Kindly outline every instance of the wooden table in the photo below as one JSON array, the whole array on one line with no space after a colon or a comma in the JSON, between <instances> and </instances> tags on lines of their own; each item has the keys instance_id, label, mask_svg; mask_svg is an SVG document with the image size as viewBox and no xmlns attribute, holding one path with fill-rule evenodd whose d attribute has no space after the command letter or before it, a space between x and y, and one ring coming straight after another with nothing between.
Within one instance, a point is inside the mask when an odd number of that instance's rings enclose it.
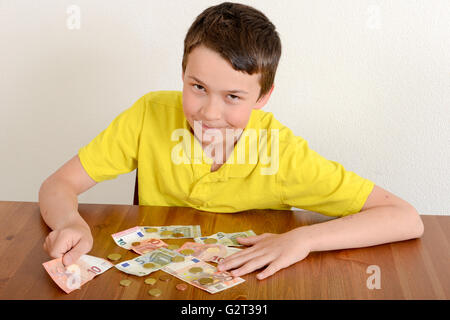
<instances>
[{"instance_id":1,"label":"wooden table","mask_svg":"<svg viewBox=\"0 0 450 320\"><path fill-rule=\"evenodd\" d=\"M269 299L273 300L322 299L450 299L450 216L422 215L425 228L423 238L364 248L312 253L305 259L262 281L256 279L257 272L243 276L247 282L213 295L189 285L187 291L181 292L174 287L181 281L173 277L169 282L158 281L154 286L162 290L163 294L158 299L148 295L149 286L144 283L144 277L131 276L113 268L95 278L70 294L65 294L52 280L41 264L51 259L43 249L43 242L50 230L41 218L38 203L28 202L0 202L0 299L126 299L223 300L246 299L250 300ZM122 261L137 257L135 253L119 247L113 242L111 234L138 225L182 225L197 224L201 226L202 234L207 235L220 231L233 232L251 229L260 234L265 232L282 233L296 227L323 222L331 218L312 212L290 211L256 210L232 214L219 214L200 211L190 208L154 207L114 205L80 204L79 211L91 227L94 239L93 250L88 254L105 258L110 253L115 252L123 254ZM367 289L367 279L372 275L366 272L370 265L379 266L381 273L381 289ZM120 287L119 281L126 278L134 280L130 287ZM191 239L166 240L170 244L180 244ZM164 271L156 271L152 276L159 277Z\"/></svg>"}]
</instances>

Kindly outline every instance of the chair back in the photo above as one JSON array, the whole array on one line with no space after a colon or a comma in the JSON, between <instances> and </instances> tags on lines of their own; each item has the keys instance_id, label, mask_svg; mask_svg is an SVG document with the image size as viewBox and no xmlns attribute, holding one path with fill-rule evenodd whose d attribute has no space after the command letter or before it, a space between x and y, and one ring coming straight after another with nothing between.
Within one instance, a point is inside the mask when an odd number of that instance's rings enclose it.
<instances>
[{"instance_id":1,"label":"chair back","mask_svg":"<svg viewBox=\"0 0 450 320\"><path fill-rule=\"evenodd\" d=\"M134 194L133 205L139 205L139 201L138 186L138 169L136 169L135 187Z\"/></svg>"}]
</instances>

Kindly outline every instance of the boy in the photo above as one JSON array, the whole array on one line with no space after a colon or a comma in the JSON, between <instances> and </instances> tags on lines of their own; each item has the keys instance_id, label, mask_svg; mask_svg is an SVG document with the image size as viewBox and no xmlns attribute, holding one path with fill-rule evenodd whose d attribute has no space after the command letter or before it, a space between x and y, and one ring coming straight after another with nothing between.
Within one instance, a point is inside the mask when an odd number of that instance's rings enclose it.
<instances>
[{"instance_id":1,"label":"boy","mask_svg":"<svg viewBox=\"0 0 450 320\"><path fill-rule=\"evenodd\" d=\"M130 108L122 113L98 136L75 156L44 181L38 193L42 217L52 231L45 240L44 247L52 257L63 257L63 263L67 266L92 249L93 239L89 227L78 213L77 196L100 182L139 168L140 205L186 206L208 211L223 212L236 212L251 209L269 209L286 210L297 207L341 218L309 226L297 228L283 234L265 234L237 240L249 247L225 259L219 266L219 270L233 270L232 275L239 276L267 266L256 278L263 279L286 267L305 258L310 252L369 246L420 237L423 233L423 225L418 213L412 205L371 182L345 169L338 163L325 159L309 148L306 141L296 136L269 113L259 110L267 103L274 87L273 83L281 52L281 43L274 26L265 15L249 6L228 2L208 8L197 17L186 35L182 68L183 92L171 91L150 92L142 97ZM258 152L245 144L247 136L250 142L258 142ZM244 150L246 162L239 161L239 150Z\"/></svg>"}]
</instances>

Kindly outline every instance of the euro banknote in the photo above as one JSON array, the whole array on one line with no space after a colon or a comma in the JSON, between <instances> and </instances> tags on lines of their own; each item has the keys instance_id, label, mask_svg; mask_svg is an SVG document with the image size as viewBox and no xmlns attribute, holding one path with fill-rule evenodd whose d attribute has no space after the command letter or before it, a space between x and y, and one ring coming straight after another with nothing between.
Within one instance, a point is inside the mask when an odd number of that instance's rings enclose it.
<instances>
[{"instance_id":1,"label":"euro banknote","mask_svg":"<svg viewBox=\"0 0 450 320\"><path fill-rule=\"evenodd\" d=\"M169 264L163 267L162 270L194 286L204 290L212 294L225 290L244 282L245 280L239 277L233 277L228 271L218 271L217 268L203 261L196 258L190 258L182 262Z\"/></svg>"},{"instance_id":2,"label":"euro banknote","mask_svg":"<svg viewBox=\"0 0 450 320\"><path fill-rule=\"evenodd\" d=\"M138 242L133 242L132 245L131 249L137 253L141 255L152 251L158 248L162 247L166 247L168 246L165 242L160 239L155 239L151 238L146 240Z\"/></svg>"},{"instance_id":3,"label":"euro banknote","mask_svg":"<svg viewBox=\"0 0 450 320\"><path fill-rule=\"evenodd\" d=\"M145 276L155 271L159 270L166 265L172 263L172 259L177 256L184 257L180 254L175 251L162 247L161 247L130 260L126 261L120 263L115 265L116 268L126 273L138 276Z\"/></svg>"},{"instance_id":4,"label":"euro banknote","mask_svg":"<svg viewBox=\"0 0 450 320\"><path fill-rule=\"evenodd\" d=\"M213 262L218 263L225 258L233 254L242 250L238 248L228 247L219 243L211 244L206 244L194 242L185 242L180 248L176 250L178 252L186 256L186 255L191 256L197 258L206 262Z\"/></svg>"},{"instance_id":5,"label":"euro banknote","mask_svg":"<svg viewBox=\"0 0 450 320\"><path fill-rule=\"evenodd\" d=\"M227 246L244 246L237 242L236 238L241 237L248 237L257 235L251 230L250 230L242 232L230 233L219 232L215 234L205 237L200 237L194 238L194 241L198 243L211 244L218 243Z\"/></svg>"},{"instance_id":6,"label":"euro banknote","mask_svg":"<svg viewBox=\"0 0 450 320\"><path fill-rule=\"evenodd\" d=\"M75 263L65 267L62 262L62 258L54 259L43 263L44 268L50 276L61 289L68 293L72 292L73 290L80 289L82 285L91 280L96 276L110 269L114 265L104 259L88 255L82 255Z\"/></svg>"},{"instance_id":7,"label":"euro banknote","mask_svg":"<svg viewBox=\"0 0 450 320\"><path fill-rule=\"evenodd\" d=\"M193 238L201 236L201 229L199 225L174 225L170 226L137 226L111 235L116 244L128 250L132 248L132 243L137 242L141 242L148 239L174 239Z\"/></svg>"}]
</instances>

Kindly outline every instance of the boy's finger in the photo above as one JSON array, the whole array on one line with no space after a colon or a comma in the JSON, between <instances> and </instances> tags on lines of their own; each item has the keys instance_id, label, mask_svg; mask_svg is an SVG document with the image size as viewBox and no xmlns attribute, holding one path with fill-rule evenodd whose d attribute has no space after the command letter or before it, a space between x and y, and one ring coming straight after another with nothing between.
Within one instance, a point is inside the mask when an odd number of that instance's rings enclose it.
<instances>
[{"instance_id":1,"label":"boy's finger","mask_svg":"<svg viewBox=\"0 0 450 320\"><path fill-rule=\"evenodd\" d=\"M240 243L245 244L253 244L271 235L267 233L265 233L260 235L248 237L239 237L235 239Z\"/></svg>"},{"instance_id":2,"label":"boy's finger","mask_svg":"<svg viewBox=\"0 0 450 320\"><path fill-rule=\"evenodd\" d=\"M241 276L252 272L268 264L272 260L271 256L267 255L263 255L256 257L248 261L239 268L235 270L231 271L231 275L236 276Z\"/></svg>"},{"instance_id":3,"label":"boy's finger","mask_svg":"<svg viewBox=\"0 0 450 320\"><path fill-rule=\"evenodd\" d=\"M268 277L272 275L278 271L282 268L282 265L280 261L278 260L276 260L269 264L264 271L256 275L259 280L261 280Z\"/></svg>"},{"instance_id":4,"label":"boy's finger","mask_svg":"<svg viewBox=\"0 0 450 320\"><path fill-rule=\"evenodd\" d=\"M260 256L264 254L263 252L259 251L254 251L252 252L247 253L249 254L241 255L239 256L224 262L218 265L218 270L221 271L225 271L231 269L237 268L251 260Z\"/></svg>"},{"instance_id":5,"label":"boy's finger","mask_svg":"<svg viewBox=\"0 0 450 320\"><path fill-rule=\"evenodd\" d=\"M80 240L72 249L64 254L62 261L65 266L66 266L70 265L74 263L83 255L89 252L90 248L88 242L84 240Z\"/></svg>"}]
</instances>

